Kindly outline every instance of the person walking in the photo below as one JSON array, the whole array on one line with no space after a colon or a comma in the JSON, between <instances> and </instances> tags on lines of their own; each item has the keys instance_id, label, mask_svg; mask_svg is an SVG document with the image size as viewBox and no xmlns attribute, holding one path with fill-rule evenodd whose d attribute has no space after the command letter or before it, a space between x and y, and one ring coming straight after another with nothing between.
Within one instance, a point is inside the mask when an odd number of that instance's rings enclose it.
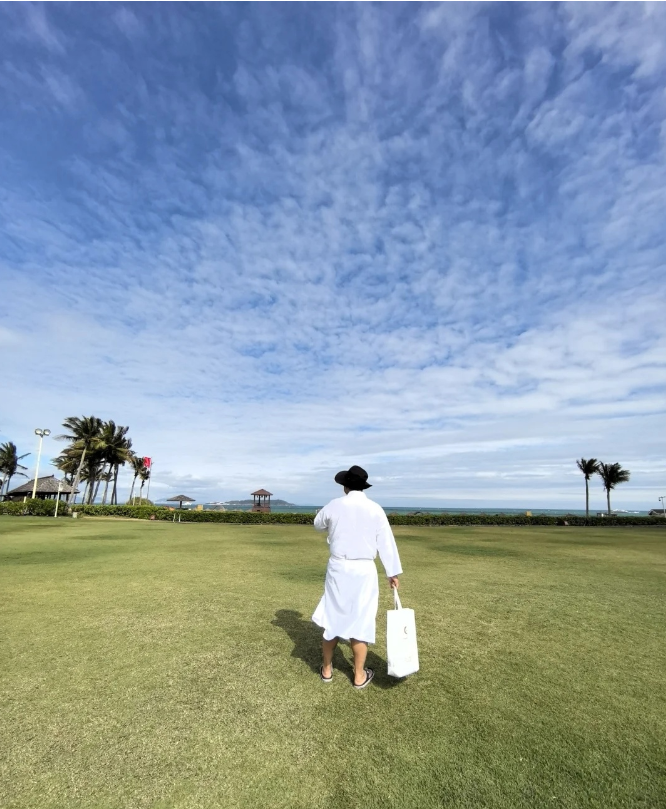
<instances>
[{"instance_id":1,"label":"person walking","mask_svg":"<svg viewBox=\"0 0 666 809\"><path fill-rule=\"evenodd\" d=\"M332 658L339 639L349 640L353 651L354 669L353 686L358 689L366 687L374 677L374 670L365 667L368 645L375 642L375 626L379 593L377 571L374 560L378 552L390 587L399 588L398 577L402 572L397 546L384 509L366 496L365 490L370 488L367 471L355 465L335 475L335 482L343 486L345 495L331 501L317 513L313 524L317 531L327 531L330 556L326 573L324 593L312 617L313 622L324 629L322 648L321 680L327 683L332 681Z\"/></svg>"}]
</instances>

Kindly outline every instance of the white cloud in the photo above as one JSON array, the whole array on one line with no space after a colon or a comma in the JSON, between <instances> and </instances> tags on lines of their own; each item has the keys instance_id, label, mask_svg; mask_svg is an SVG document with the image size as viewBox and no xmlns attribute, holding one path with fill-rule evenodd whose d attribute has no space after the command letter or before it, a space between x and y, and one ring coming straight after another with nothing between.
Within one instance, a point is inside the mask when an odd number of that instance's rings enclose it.
<instances>
[{"instance_id":1,"label":"white cloud","mask_svg":"<svg viewBox=\"0 0 666 809\"><path fill-rule=\"evenodd\" d=\"M113 20L123 34L131 40L144 33L144 27L137 17L128 7L123 5L119 7L113 15Z\"/></svg>"},{"instance_id":2,"label":"white cloud","mask_svg":"<svg viewBox=\"0 0 666 809\"><path fill-rule=\"evenodd\" d=\"M373 492L384 504L412 499L502 501L528 506L578 504L581 488L573 460L584 454L620 461L633 471L632 483L617 490L617 503L652 505L654 481L662 479L666 338L659 281L665 257L660 199L665 177L659 76L664 60L653 48L628 79L616 79L629 56L604 22L604 36L591 36L601 23L593 10L464 10L443 5L414 12L407 25L397 12L361 7L310 24L327 59L284 46L249 10L222 60L189 13L167 9L155 20L155 41L132 71L123 55L124 38L100 40L94 51L99 70L93 81L83 46L76 62L50 64L42 78L61 108L49 149L39 159L15 145L3 156L15 173L0 197L0 211L7 224L1 248L2 320L15 343L0 355L3 378L12 388L0 439L20 441L40 422L90 412L130 425L136 448L156 459L154 491L181 489L215 499L246 494L261 485L288 499L320 501L336 492L331 475L355 462L366 466L378 484ZM16 75L26 75L21 108L38 117L44 89L18 53L10 53ZM621 18L635 40L651 21L642 13ZM63 41L85 44L71 21ZM602 57L585 67L591 40ZM85 100L85 128L71 127ZM17 116L9 124L16 137L25 123ZM517 14L508 33L500 14Z\"/></svg>"},{"instance_id":3,"label":"white cloud","mask_svg":"<svg viewBox=\"0 0 666 809\"><path fill-rule=\"evenodd\" d=\"M46 7L41 3L30 2L19 5L20 13L23 17L25 25L22 29L22 33L43 45L49 50L57 54L63 54L65 50L65 38L61 32L55 29L49 20Z\"/></svg>"}]
</instances>

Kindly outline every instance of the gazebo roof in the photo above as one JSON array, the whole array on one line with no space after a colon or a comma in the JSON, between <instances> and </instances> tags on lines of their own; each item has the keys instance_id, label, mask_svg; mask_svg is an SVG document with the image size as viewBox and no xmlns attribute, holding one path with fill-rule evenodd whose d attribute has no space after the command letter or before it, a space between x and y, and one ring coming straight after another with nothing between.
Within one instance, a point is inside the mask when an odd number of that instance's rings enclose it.
<instances>
[{"instance_id":1,"label":"gazebo roof","mask_svg":"<svg viewBox=\"0 0 666 809\"><path fill-rule=\"evenodd\" d=\"M271 493L264 489L260 489L252 493L253 496L272 496L272 493Z\"/></svg>"},{"instance_id":2,"label":"gazebo roof","mask_svg":"<svg viewBox=\"0 0 666 809\"><path fill-rule=\"evenodd\" d=\"M37 478L37 484L36 493L41 494L57 494L59 485L61 493L72 493L72 487L63 480L61 481L57 480L54 475ZM32 494L34 483L33 479L9 491L6 495Z\"/></svg>"},{"instance_id":3,"label":"gazebo roof","mask_svg":"<svg viewBox=\"0 0 666 809\"><path fill-rule=\"evenodd\" d=\"M167 499L167 502L195 502L195 499L189 497L184 495L179 495Z\"/></svg>"}]
</instances>

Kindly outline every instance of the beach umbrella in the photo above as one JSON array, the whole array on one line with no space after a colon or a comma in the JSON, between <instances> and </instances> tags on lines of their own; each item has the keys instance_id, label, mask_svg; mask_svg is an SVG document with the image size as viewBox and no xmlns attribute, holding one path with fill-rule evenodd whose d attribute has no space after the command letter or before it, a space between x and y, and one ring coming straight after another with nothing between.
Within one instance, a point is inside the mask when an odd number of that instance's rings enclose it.
<instances>
[{"instance_id":1,"label":"beach umbrella","mask_svg":"<svg viewBox=\"0 0 666 809\"><path fill-rule=\"evenodd\" d=\"M179 508L182 508L183 503L191 503L196 501L188 496L183 495L179 495L174 497L167 499L167 502L179 502Z\"/></svg>"}]
</instances>

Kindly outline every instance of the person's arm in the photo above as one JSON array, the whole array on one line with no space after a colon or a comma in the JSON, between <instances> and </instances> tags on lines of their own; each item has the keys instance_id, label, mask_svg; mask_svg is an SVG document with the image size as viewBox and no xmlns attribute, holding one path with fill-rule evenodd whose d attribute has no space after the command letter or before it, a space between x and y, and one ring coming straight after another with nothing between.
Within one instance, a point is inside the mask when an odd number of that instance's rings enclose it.
<instances>
[{"instance_id":1,"label":"person's arm","mask_svg":"<svg viewBox=\"0 0 666 809\"><path fill-rule=\"evenodd\" d=\"M314 521L314 528L318 531L328 531L329 523L328 514L327 516L326 507L324 507L317 512Z\"/></svg>"},{"instance_id":2,"label":"person's arm","mask_svg":"<svg viewBox=\"0 0 666 809\"><path fill-rule=\"evenodd\" d=\"M377 542L378 552L391 587L399 587L398 575L403 574L396 542L386 515L382 512L379 518L379 523L377 535Z\"/></svg>"}]
</instances>

